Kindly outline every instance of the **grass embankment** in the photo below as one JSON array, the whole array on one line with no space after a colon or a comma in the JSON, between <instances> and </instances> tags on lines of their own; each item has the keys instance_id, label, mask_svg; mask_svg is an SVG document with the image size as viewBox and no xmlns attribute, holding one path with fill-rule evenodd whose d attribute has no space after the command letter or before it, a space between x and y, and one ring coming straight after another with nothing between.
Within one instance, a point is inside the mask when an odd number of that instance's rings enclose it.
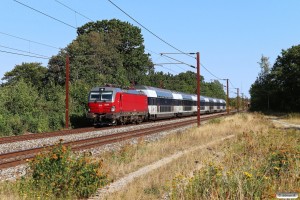
<instances>
[{"instance_id":1,"label":"grass embankment","mask_svg":"<svg viewBox=\"0 0 300 200\"><path fill-rule=\"evenodd\" d=\"M299 158L296 157L299 151L297 142L300 138L297 134L298 131L277 130L266 118L258 114L239 114L235 116L214 120L198 129L193 128L185 132L169 136L162 140L156 143L151 143L141 147L143 151L133 151L128 160L127 164L117 161L121 170L112 170L117 172L116 177L120 176L134 170L145 163L150 163L160 158L166 157L180 151L188 149L192 147L204 145L209 142L233 133L236 137L220 144L207 149L192 152L169 164L143 177L136 180L124 190L111 195L106 199L158 199L170 192L173 199L199 199L222 198L223 190L227 196L230 192L232 198L251 198L251 192L257 189L260 190L261 197L266 197L269 195L274 195L276 191L283 190L288 187L290 191L299 189L298 178ZM190 184L198 185L207 192L202 193L193 188ZM283 175L293 177L289 183L282 182ZM280 178L274 183L272 177L276 176L278 168ZM193 196L192 191L195 191L199 196ZM259 174L259 169L266 174ZM116 166L113 161L110 166ZM227 183L226 179L233 179ZM241 181L248 181L246 185ZM261 183L261 178L263 178L263 186ZM270 185L264 184L268 181ZM288 158L288 162L283 160ZM191 175L193 171L195 176ZM282 166L283 162L287 163ZM199 171L195 171L198 167ZM233 184L237 184L236 188ZM252 191L248 189L252 187ZM224 184L221 188L221 183Z\"/></svg>"},{"instance_id":2,"label":"grass embankment","mask_svg":"<svg viewBox=\"0 0 300 200\"><path fill-rule=\"evenodd\" d=\"M266 198L273 197L277 191L299 191L299 171L300 131L277 129L264 117L258 114L239 114L234 116L213 120L199 128L192 128L186 131L169 135L156 142L148 143L141 140L134 146L126 145L119 150L101 155L105 169L109 168L109 179L116 180L123 176L140 168L161 159L192 148L197 147L230 135L235 134L234 138L205 149L189 152L178 159L158 169L151 172L129 184L126 189L107 196L106 199L158 199L167 194L173 199L237 199ZM10 186L1 184L0 189L0 195L6 194L7 198L16 195L16 191L8 193Z\"/></svg>"},{"instance_id":3,"label":"grass embankment","mask_svg":"<svg viewBox=\"0 0 300 200\"><path fill-rule=\"evenodd\" d=\"M240 132L234 140L223 144L215 150L225 152L223 159L219 162L214 162L211 157L202 169L195 172L195 175L191 178L184 176L178 176L174 178L172 184L172 199L270 199L275 198L277 192L300 192L300 130L277 129L273 128L262 118L258 124L265 124L266 127L257 131L251 130Z\"/></svg>"}]
</instances>

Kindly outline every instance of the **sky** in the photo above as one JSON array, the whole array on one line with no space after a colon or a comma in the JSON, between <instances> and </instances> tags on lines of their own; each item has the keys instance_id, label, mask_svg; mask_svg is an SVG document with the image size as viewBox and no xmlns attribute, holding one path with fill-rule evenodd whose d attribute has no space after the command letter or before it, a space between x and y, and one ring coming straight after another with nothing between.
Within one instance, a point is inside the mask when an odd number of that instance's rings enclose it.
<instances>
[{"instance_id":1,"label":"sky","mask_svg":"<svg viewBox=\"0 0 300 200\"><path fill-rule=\"evenodd\" d=\"M196 70L186 65L179 64L165 65L159 65L163 63L177 62L165 56L161 56L160 53L178 53L177 48L182 52L191 53L200 52L200 60L201 64L200 73L204 76L206 83L218 79L229 79L230 98L235 96L236 88L247 97L250 97L249 90L261 70L259 64L262 55L269 57L271 67L282 51L300 43L300 28L299 24L300 16L300 0L253 0L249 1L235 0L192 0L188 1L178 0L110 0L57 0L1 0L0 7L0 80L4 74L24 62L40 62L46 67L48 63L48 58L59 53L59 48L64 48L76 38L76 28L81 26L90 21L117 19L128 22L141 28L146 52L150 54L156 70L166 73L176 74L190 70L196 72ZM188 64L196 66L196 58L182 54L167 54L173 58ZM118 9L112 2L149 30L156 35L156 37ZM26 5L46 14L46 16L21 4ZM22 56L16 54L25 54L37 57ZM225 85L225 81L219 80Z\"/></svg>"}]
</instances>

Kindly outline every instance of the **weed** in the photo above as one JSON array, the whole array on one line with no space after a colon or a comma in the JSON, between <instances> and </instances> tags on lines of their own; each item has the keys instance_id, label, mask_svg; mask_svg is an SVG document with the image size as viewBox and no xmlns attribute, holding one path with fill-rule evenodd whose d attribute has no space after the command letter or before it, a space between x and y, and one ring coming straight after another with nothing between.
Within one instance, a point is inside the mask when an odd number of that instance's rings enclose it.
<instances>
[{"instance_id":1,"label":"weed","mask_svg":"<svg viewBox=\"0 0 300 200\"><path fill-rule=\"evenodd\" d=\"M217 118L209 120L209 122L207 123L212 124L220 124L221 123L221 119L220 118Z\"/></svg>"},{"instance_id":2,"label":"weed","mask_svg":"<svg viewBox=\"0 0 300 200\"><path fill-rule=\"evenodd\" d=\"M135 148L129 144L127 144L123 146L118 150L112 152L112 159L116 162L124 163L128 163L132 161L137 150L137 148Z\"/></svg>"},{"instance_id":3,"label":"weed","mask_svg":"<svg viewBox=\"0 0 300 200\"><path fill-rule=\"evenodd\" d=\"M60 198L74 198L74 196L78 198L87 198L97 190L100 186L104 186L108 181L108 177L103 167L102 161L97 161L93 160L86 155L85 154L76 158L68 148L59 143L59 144L49 151L46 151L40 154L33 160L29 164L31 177L23 177L20 182L20 195L26 195L32 198L44 198L46 199L51 197Z\"/></svg>"},{"instance_id":4,"label":"weed","mask_svg":"<svg viewBox=\"0 0 300 200\"><path fill-rule=\"evenodd\" d=\"M144 193L148 195L152 195L157 196L160 194L160 188L159 190L160 187L156 185L151 185L151 187L147 188L144 189Z\"/></svg>"}]
</instances>

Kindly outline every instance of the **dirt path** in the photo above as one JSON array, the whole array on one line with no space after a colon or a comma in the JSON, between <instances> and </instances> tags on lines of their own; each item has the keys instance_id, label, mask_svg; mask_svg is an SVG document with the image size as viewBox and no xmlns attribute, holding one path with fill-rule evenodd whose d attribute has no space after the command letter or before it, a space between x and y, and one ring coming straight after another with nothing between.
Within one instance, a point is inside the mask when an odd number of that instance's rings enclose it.
<instances>
[{"instance_id":1,"label":"dirt path","mask_svg":"<svg viewBox=\"0 0 300 200\"><path fill-rule=\"evenodd\" d=\"M91 197L90 200L101 199L102 199L107 195L114 192L118 191L124 188L128 184L134 181L135 178L138 178L150 172L167 164L179 158L184 155L191 153L194 151L201 150L230 138L234 137L234 135L230 135L203 145L199 146L188 149L187 150L181 151L168 157L162 159L154 163L144 167L134 172L133 172L109 185L106 187L98 190L95 196Z\"/></svg>"},{"instance_id":2,"label":"dirt path","mask_svg":"<svg viewBox=\"0 0 300 200\"><path fill-rule=\"evenodd\" d=\"M271 121L275 123L279 124L284 127L287 128L293 128L299 130L300 130L300 125L294 124L293 124L279 120L278 118L271 118Z\"/></svg>"}]
</instances>

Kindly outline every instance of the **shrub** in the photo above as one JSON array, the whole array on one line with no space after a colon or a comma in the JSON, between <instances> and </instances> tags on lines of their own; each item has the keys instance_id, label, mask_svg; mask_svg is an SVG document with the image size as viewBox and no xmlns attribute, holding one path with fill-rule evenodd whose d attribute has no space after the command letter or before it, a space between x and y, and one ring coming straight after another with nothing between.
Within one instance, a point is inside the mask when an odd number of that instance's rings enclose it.
<instances>
[{"instance_id":1,"label":"shrub","mask_svg":"<svg viewBox=\"0 0 300 200\"><path fill-rule=\"evenodd\" d=\"M50 196L57 198L71 198L75 197L80 198L86 198L95 193L98 188L108 183L108 177L107 173L104 169L102 161L97 161L92 159L85 154L76 158L74 154L73 155L69 149L60 143L48 151L46 151L36 156L36 158L29 163L31 177L28 179L23 179L20 189L21 194L27 193L26 194L31 197L40 197L47 198Z\"/></svg>"}]
</instances>

